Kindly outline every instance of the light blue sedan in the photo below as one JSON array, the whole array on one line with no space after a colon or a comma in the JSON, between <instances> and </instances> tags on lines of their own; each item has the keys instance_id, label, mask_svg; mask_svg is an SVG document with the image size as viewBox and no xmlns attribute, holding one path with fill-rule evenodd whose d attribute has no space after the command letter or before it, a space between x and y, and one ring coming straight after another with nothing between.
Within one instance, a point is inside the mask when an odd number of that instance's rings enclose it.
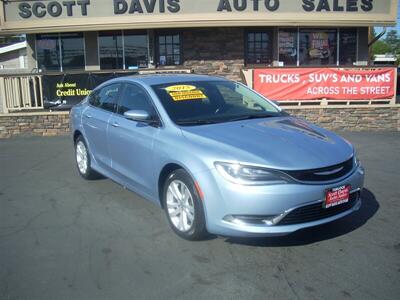
<instances>
[{"instance_id":1,"label":"light blue sedan","mask_svg":"<svg viewBox=\"0 0 400 300\"><path fill-rule=\"evenodd\" d=\"M100 174L109 178L140 195L164 209L171 228L181 237L191 240L204 238L209 233L228 236L265 236L284 235L301 229L326 223L343 217L360 208L361 204L360 196L364 180L364 170L356 157L354 147L347 141L333 133L287 114L276 105L242 84L217 77L194 75L153 75L118 78L107 82L97 88L83 101L72 109L70 126L74 143L78 170L84 179L94 179Z\"/></svg>"}]
</instances>

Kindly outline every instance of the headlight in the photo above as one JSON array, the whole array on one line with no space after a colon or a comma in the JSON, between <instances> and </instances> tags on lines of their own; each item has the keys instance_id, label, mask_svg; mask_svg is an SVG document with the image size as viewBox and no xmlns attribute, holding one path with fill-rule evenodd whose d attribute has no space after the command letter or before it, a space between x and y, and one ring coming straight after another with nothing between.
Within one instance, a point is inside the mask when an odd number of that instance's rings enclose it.
<instances>
[{"instance_id":1,"label":"headlight","mask_svg":"<svg viewBox=\"0 0 400 300\"><path fill-rule=\"evenodd\" d=\"M361 175L365 175L365 170L360 161L356 155L356 153L354 153L353 159L354 165L357 169L357 172Z\"/></svg>"},{"instance_id":2,"label":"headlight","mask_svg":"<svg viewBox=\"0 0 400 300\"><path fill-rule=\"evenodd\" d=\"M358 167L360 163L360 162L356 155L354 153L353 159L353 163L355 167Z\"/></svg>"},{"instance_id":3,"label":"headlight","mask_svg":"<svg viewBox=\"0 0 400 300\"><path fill-rule=\"evenodd\" d=\"M361 163L357 156L357 154L358 153L354 152L353 157L353 163L355 167L357 167L361 166Z\"/></svg>"},{"instance_id":4,"label":"headlight","mask_svg":"<svg viewBox=\"0 0 400 300\"><path fill-rule=\"evenodd\" d=\"M227 180L234 183L238 184L247 185L261 185L282 184L289 183L291 180L287 175L281 172L253 166L247 166L236 163L216 162L214 164L219 173Z\"/></svg>"}]
</instances>

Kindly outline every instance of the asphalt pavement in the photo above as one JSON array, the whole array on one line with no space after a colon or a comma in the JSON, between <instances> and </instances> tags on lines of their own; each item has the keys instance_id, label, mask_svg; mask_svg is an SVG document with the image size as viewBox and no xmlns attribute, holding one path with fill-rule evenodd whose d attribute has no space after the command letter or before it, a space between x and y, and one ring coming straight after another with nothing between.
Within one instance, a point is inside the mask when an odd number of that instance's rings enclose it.
<instances>
[{"instance_id":1,"label":"asphalt pavement","mask_svg":"<svg viewBox=\"0 0 400 300\"><path fill-rule=\"evenodd\" d=\"M78 175L74 163L72 146L69 137L37 138L20 138L0 141L0 299L237 299L400 299L400 133L342 133L345 137L355 144L367 172L365 189L362 194L363 204L360 211L333 223L295 233L286 237L255 239L235 239L211 236L207 241L191 242L180 239L169 228L162 210L108 179L85 181Z\"/></svg>"}]
</instances>

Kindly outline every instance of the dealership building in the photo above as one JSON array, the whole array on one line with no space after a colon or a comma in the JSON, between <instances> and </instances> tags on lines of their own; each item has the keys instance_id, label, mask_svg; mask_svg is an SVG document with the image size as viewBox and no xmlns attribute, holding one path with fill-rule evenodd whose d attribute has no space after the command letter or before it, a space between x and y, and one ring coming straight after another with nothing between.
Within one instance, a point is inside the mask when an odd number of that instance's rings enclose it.
<instances>
[{"instance_id":1,"label":"dealership building","mask_svg":"<svg viewBox=\"0 0 400 300\"><path fill-rule=\"evenodd\" d=\"M253 86L253 69L275 70L293 68L341 68L370 69L370 45L372 41L370 28L374 26L392 26L396 24L398 0L196 0L79 0L57 1L19 1L9 0L0 2L0 34L26 34L27 42L26 76L46 76L82 73L89 74L112 74L164 72L191 72L202 74L221 75L231 79L243 81ZM3 111L12 111L10 104L3 104ZM40 108L44 101L34 98ZM7 90L7 81L3 85Z\"/></svg>"}]
</instances>

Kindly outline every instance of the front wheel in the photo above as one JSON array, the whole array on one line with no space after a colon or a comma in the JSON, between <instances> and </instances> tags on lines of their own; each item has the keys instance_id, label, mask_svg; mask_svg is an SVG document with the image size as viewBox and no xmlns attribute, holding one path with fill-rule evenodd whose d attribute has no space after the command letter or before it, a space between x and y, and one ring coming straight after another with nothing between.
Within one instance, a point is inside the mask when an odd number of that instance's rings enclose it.
<instances>
[{"instance_id":1,"label":"front wheel","mask_svg":"<svg viewBox=\"0 0 400 300\"><path fill-rule=\"evenodd\" d=\"M206 237L207 233L205 223L204 211L203 208L202 201L195 186L194 181L186 171L182 169L178 169L171 173L164 186L163 195L163 205L170 225L174 232L181 237L188 240L200 240Z\"/></svg>"},{"instance_id":2,"label":"front wheel","mask_svg":"<svg viewBox=\"0 0 400 300\"><path fill-rule=\"evenodd\" d=\"M91 165L90 154L87 147L86 143L82 136L79 136L76 141L75 144L75 155L77 167L79 172L82 177L88 180L98 179L100 177L99 173L98 173L91 168Z\"/></svg>"}]
</instances>

